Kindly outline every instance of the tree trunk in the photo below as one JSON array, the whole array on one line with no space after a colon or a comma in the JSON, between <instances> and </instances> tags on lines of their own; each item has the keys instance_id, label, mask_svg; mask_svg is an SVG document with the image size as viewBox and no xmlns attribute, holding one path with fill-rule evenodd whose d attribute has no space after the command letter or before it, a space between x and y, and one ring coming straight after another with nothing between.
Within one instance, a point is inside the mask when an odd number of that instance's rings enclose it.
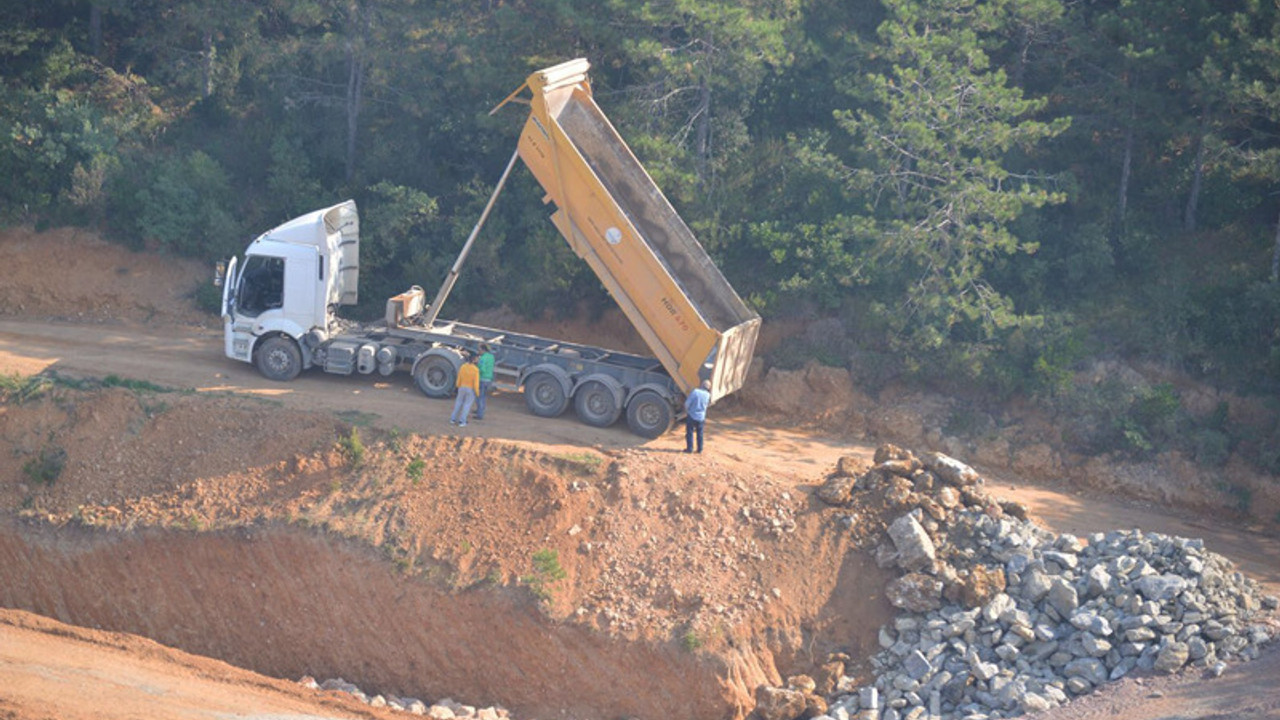
<instances>
[{"instance_id":1,"label":"tree trunk","mask_svg":"<svg viewBox=\"0 0 1280 720\"><path fill-rule=\"evenodd\" d=\"M1117 203L1117 224L1122 225L1125 219L1127 208L1127 198L1131 176L1133 149L1135 137L1136 108L1131 98L1129 120L1125 130L1122 167Z\"/></svg>"},{"instance_id":2,"label":"tree trunk","mask_svg":"<svg viewBox=\"0 0 1280 720\"><path fill-rule=\"evenodd\" d=\"M711 137L711 108L711 93L705 75L699 81L698 119L696 137L696 159L699 184L705 188L709 182L709 161Z\"/></svg>"},{"instance_id":3,"label":"tree trunk","mask_svg":"<svg viewBox=\"0 0 1280 720\"><path fill-rule=\"evenodd\" d=\"M1192 182L1184 214L1184 229L1189 232L1195 232L1197 225L1197 216L1198 204L1202 189L1204 170L1204 159L1206 152L1206 144L1205 140L1209 122L1209 113L1207 109L1202 112L1200 120Z\"/></svg>"},{"instance_id":4,"label":"tree trunk","mask_svg":"<svg viewBox=\"0 0 1280 720\"><path fill-rule=\"evenodd\" d=\"M203 76L202 98L207 99L213 95L214 89L214 71L217 50L213 40L213 34L211 29L206 29L203 38L202 66Z\"/></svg>"},{"instance_id":5,"label":"tree trunk","mask_svg":"<svg viewBox=\"0 0 1280 720\"><path fill-rule=\"evenodd\" d=\"M345 179L349 182L354 178L356 163L356 150L364 77L363 61L349 44L349 73L346 98L346 115L347 123Z\"/></svg>"},{"instance_id":6,"label":"tree trunk","mask_svg":"<svg viewBox=\"0 0 1280 720\"><path fill-rule=\"evenodd\" d=\"M368 20L359 3L351 3L348 40L346 45L349 69L346 96L346 113L347 125L345 179L349 183L354 177L357 164L357 141L365 78L365 62L364 53L367 49L368 35Z\"/></svg>"},{"instance_id":7,"label":"tree trunk","mask_svg":"<svg viewBox=\"0 0 1280 720\"><path fill-rule=\"evenodd\" d=\"M1273 247L1273 254L1271 266L1271 274L1270 279L1272 284L1280 283L1280 216L1277 220L1276 232Z\"/></svg>"},{"instance_id":8,"label":"tree trunk","mask_svg":"<svg viewBox=\"0 0 1280 720\"><path fill-rule=\"evenodd\" d=\"M102 31L102 9L99 3L94 2L90 4L89 30L90 52L94 58L101 59Z\"/></svg>"}]
</instances>

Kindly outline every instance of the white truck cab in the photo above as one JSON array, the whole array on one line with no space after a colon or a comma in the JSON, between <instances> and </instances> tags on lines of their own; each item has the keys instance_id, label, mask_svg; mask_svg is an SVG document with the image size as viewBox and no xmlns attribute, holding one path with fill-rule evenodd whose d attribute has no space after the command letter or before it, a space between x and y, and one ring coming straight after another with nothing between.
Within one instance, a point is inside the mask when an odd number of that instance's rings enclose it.
<instances>
[{"instance_id":1,"label":"white truck cab","mask_svg":"<svg viewBox=\"0 0 1280 720\"><path fill-rule=\"evenodd\" d=\"M223 290L222 308L226 356L257 365L262 373L272 379L287 381L312 364L310 348L327 339L335 306L355 304L358 299L359 222L355 203L351 200L298 217L259 236L247 247L242 265L234 257L228 265Z\"/></svg>"}]
</instances>

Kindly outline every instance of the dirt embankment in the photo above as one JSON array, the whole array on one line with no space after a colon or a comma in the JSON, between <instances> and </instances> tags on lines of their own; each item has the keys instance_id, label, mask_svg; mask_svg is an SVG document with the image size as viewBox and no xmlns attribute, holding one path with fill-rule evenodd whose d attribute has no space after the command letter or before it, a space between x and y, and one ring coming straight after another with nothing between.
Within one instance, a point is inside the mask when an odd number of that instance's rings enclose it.
<instances>
[{"instance_id":1,"label":"dirt embankment","mask_svg":"<svg viewBox=\"0 0 1280 720\"><path fill-rule=\"evenodd\" d=\"M433 438L350 426L327 415L272 408L258 400L114 388L52 387L0 412L0 473L23 481L0 484L0 505L10 513L0 528L0 605L30 610L76 625L131 633L277 677L343 677L373 690L400 695L460 697L475 705L503 704L523 714L586 718L623 716L703 719L744 715L756 685L810 669L836 649L861 657L875 645L875 628L888 619L880 572L855 545L875 532L874 522L853 533L793 479L728 470L711 460L636 449L551 455L476 438ZM34 468L56 456L56 477L39 480Z\"/></svg>"},{"instance_id":2,"label":"dirt embankment","mask_svg":"<svg viewBox=\"0 0 1280 720\"><path fill-rule=\"evenodd\" d=\"M377 691L504 704L525 715L712 719L739 716L751 708L753 688L811 669L835 649L866 658L888 613L882 574L859 548L883 528L882 508L828 509L810 495L841 456L871 454L854 439L883 439L978 458L989 477L1009 476L995 491L1021 499L1061 530L1080 532L1134 526L1212 539L1273 587L1280 587L1280 552L1273 538L1197 522L1159 508L1060 492L1069 486L1102 487L1076 475L1115 469L1082 465L1045 442L1053 433L1032 421L1005 424L1001 441L973 452L941 431L951 410L945 398L887 393L875 402L857 393L845 372L825 368L763 373L740 399L717 405L707 457L681 457L678 436L643 443L623 430L586 428L569 419L546 421L526 414L518 397L497 397L493 417L461 434L443 422L448 412L395 379L304 377L286 387L259 379L251 368L221 358L219 338L190 307L190 289L208 273L202 266L127 252L70 230L41 235L22 231L0 237L13 262L0 274L0 335L0 373L52 370L70 378L115 374L198 391L163 394L145 389L56 386L0 410L0 603L79 625L134 632L278 677L341 676ZM555 327L548 334L591 337L592 329ZM1224 501L1204 493L1193 506L1221 508ZM1019 479L1028 475L1050 481L1050 487L1029 488ZM608 337L626 335L606 318ZM1189 498L1139 493L1164 502Z\"/></svg>"}]
</instances>

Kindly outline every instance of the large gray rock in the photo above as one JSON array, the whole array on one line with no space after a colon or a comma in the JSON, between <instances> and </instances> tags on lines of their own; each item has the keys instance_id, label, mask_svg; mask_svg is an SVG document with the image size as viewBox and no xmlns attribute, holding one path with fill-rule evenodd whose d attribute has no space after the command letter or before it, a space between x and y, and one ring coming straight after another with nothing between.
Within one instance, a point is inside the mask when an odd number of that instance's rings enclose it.
<instances>
[{"instance_id":1,"label":"large gray rock","mask_svg":"<svg viewBox=\"0 0 1280 720\"><path fill-rule=\"evenodd\" d=\"M981 614L982 619L988 624L993 623L1012 611L1016 610L1016 603L1010 596L1005 593L997 593L983 608Z\"/></svg>"},{"instance_id":2,"label":"large gray rock","mask_svg":"<svg viewBox=\"0 0 1280 720\"><path fill-rule=\"evenodd\" d=\"M1074 587L1063 579L1059 578L1053 581L1047 596L1047 602L1062 618L1069 618L1079 605L1078 594Z\"/></svg>"},{"instance_id":3,"label":"large gray rock","mask_svg":"<svg viewBox=\"0 0 1280 720\"><path fill-rule=\"evenodd\" d=\"M1053 577L1038 568L1032 568L1023 574L1021 588L1022 596L1036 604L1048 594L1053 585Z\"/></svg>"},{"instance_id":4,"label":"large gray rock","mask_svg":"<svg viewBox=\"0 0 1280 720\"><path fill-rule=\"evenodd\" d=\"M806 702L804 694L799 691L762 685L756 688L756 712L762 720L794 720L804 713L806 708Z\"/></svg>"},{"instance_id":5,"label":"large gray rock","mask_svg":"<svg viewBox=\"0 0 1280 720\"><path fill-rule=\"evenodd\" d=\"M903 660L903 667L909 677L916 681L920 680L931 673L933 669L928 659L918 650L914 650Z\"/></svg>"},{"instance_id":6,"label":"large gray rock","mask_svg":"<svg viewBox=\"0 0 1280 720\"><path fill-rule=\"evenodd\" d=\"M1172 673L1180 669L1187 663L1190 653L1188 643L1174 642L1166 644L1158 653L1155 660L1154 669L1159 672Z\"/></svg>"},{"instance_id":7,"label":"large gray rock","mask_svg":"<svg viewBox=\"0 0 1280 720\"><path fill-rule=\"evenodd\" d=\"M1096 596L1108 593L1114 585L1114 580L1103 564L1095 564L1086 572L1087 586L1087 591L1090 596Z\"/></svg>"},{"instance_id":8,"label":"large gray rock","mask_svg":"<svg viewBox=\"0 0 1280 720\"><path fill-rule=\"evenodd\" d=\"M900 517L889 526L888 533L898 554L898 564L907 571L921 570L931 566L936 556L936 548L928 533L912 515L908 514Z\"/></svg>"},{"instance_id":9,"label":"large gray rock","mask_svg":"<svg viewBox=\"0 0 1280 720\"><path fill-rule=\"evenodd\" d=\"M1187 588L1188 584L1187 580L1181 576L1169 574L1151 575L1140 578L1133 583L1133 587L1149 601L1161 601L1177 597Z\"/></svg>"},{"instance_id":10,"label":"large gray rock","mask_svg":"<svg viewBox=\"0 0 1280 720\"><path fill-rule=\"evenodd\" d=\"M978 483L981 478L975 470L966 464L947 455L936 452L926 453L923 459L925 467L932 472L942 481L957 487L965 487Z\"/></svg>"},{"instance_id":11,"label":"large gray rock","mask_svg":"<svg viewBox=\"0 0 1280 720\"><path fill-rule=\"evenodd\" d=\"M885 588L886 597L892 605L910 612L923 613L939 609L942 605L943 583L936 578L922 573L914 572L890 581Z\"/></svg>"},{"instance_id":12,"label":"large gray rock","mask_svg":"<svg viewBox=\"0 0 1280 720\"><path fill-rule=\"evenodd\" d=\"M828 504L838 506L846 504L850 501L856 478L845 475L833 475L821 486L817 492L819 499Z\"/></svg>"},{"instance_id":13,"label":"large gray rock","mask_svg":"<svg viewBox=\"0 0 1280 720\"><path fill-rule=\"evenodd\" d=\"M1081 643L1084 650L1090 657L1101 658L1108 654L1112 648L1111 643L1104 639L1097 637L1090 633L1082 633Z\"/></svg>"},{"instance_id":14,"label":"large gray rock","mask_svg":"<svg viewBox=\"0 0 1280 720\"><path fill-rule=\"evenodd\" d=\"M1067 663L1063 669L1064 675L1069 678L1080 677L1088 680L1095 686L1106 682L1108 678L1108 672L1103 662L1095 658L1080 658Z\"/></svg>"},{"instance_id":15,"label":"large gray rock","mask_svg":"<svg viewBox=\"0 0 1280 720\"><path fill-rule=\"evenodd\" d=\"M1071 625L1079 630L1089 632L1098 637L1106 637L1111 635L1113 631L1111 625L1107 619L1092 611L1081 608L1069 618Z\"/></svg>"}]
</instances>

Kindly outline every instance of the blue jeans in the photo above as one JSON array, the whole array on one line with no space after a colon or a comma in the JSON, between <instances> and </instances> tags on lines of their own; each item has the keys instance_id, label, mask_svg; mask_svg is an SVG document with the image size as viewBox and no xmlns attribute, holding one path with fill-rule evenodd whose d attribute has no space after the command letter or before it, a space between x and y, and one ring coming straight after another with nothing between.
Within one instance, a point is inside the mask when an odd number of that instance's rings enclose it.
<instances>
[{"instance_id":1,"label":"blue jeans","mask_svg":"<svg viewBox=\"0 0 1280 720\"><path fill-rule=\"evenodd\" d=\"M696 434L696 451L700 454L703 450L703 437L705 420L695 420L686 416L685 420L686 430L686 452L694 452L694 439Z\"/></svg>"},{"instance_id":2,"label":"blue jeans","mask_svg":"<svg viewBox=\"0 0 1280 720\"><path fill-rule=\"evenodd\" d=\"M471 387L460 387L458 389L454 407L450 418L452 422L458 423L460 425L465 425L469 416L473 402L476 396Z\"/></svg>"},{"instance_id":3,"label":"blue jeans","mask_svg":"<svg viewBox=\"0 0 1280 720\"><path fill-rule=\"evenodd\" d=\"M479 394L476 401L476 419L480 420L484 418L486 410L486 399L493 382L482 380L479 383Z\"/></svg>"}]
</instances>

